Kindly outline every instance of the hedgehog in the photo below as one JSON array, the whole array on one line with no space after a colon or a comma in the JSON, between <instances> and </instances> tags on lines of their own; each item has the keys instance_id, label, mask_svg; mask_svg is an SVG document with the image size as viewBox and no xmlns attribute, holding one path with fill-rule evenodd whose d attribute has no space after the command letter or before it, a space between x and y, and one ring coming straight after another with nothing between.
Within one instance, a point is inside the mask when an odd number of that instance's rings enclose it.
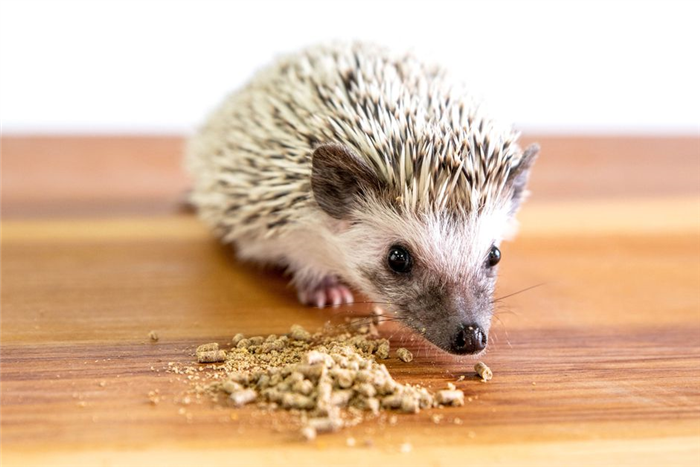
<instances>
[{"instance_id":1,"label":"hedgehog","mask_svg":"<svg viewBox=\"0 0 700 467\"><path fill-rule=\"evenodd\" d=\"M522 151L517 142L520 133L490 117L483 105L441 66L422 61L411 53L397 53L377 45L362 43L335 43L316 46L282 57L224 100L187 144L186 164L193 180L191 200L203 220L224 243L234 245L238 259L286 268L301 302L315 307L336 306L353 302L353 292L359 292L448 353L478 355L486 349L493 310L493 297L502 241L512 235L516 212L525 196L529 173L540 148L533 144Z\"/></svg>"}]
</instances>

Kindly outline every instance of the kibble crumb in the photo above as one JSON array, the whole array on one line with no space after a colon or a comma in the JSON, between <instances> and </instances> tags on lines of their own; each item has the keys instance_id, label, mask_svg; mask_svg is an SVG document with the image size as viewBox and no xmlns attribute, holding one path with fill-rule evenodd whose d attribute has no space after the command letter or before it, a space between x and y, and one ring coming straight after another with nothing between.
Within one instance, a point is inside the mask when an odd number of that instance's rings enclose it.
<instances>
[{"instance_id":1,"label":"kibble crumb","mask_svg":"<svg viewBox=\"0 0 700 467\"><path fill-rule=\"evenodd\" d=\"M199 346L196 351L196 356L199 363L210 363L221 362L226 359L226 352L222 350L219 350L219 346L218 343L212 343Z\"/></svg>"},{"instance_id":2,"label":"kibble crumb","mask_svg":"<svg viewBox=\"0 0 700 467\"><path fill-rule=\"evenodd\" d=\"M326 417L312 418L307 421L307 426L311 427L318 433L324 433L335 432L339 430L343 425L343 421L339 418L330 416Z\"/></svg>"},{"instance_id":3,"label":"kibble crumb","mask_svg":"<svg viewBox=\"0 0 700 467\"><path fill-rule=\"evenodd\" d=\"M255 337L251 337L247 340L249 340L251 346L257 346L261 345L264 341L264 338L261 336L253 336Z\"/></svg>"},{"instance_id":4,"label":"kibble crumb","mask_svg":"<svg viewBox=\"0 0 700 467\"><path fill-rule=\"evenodd\" d=\"M439 404L445 405L460 406L464 405L464 393L460 390L451 390L441 390L436 393L436 399Z\"/></svg>"},{"instance_id":5,"label":"kibble crumb","mask_svg":"<svg viewBox=\"0 0 700 467\"><path fill-rule=\"evenodd\" d=\"M402 361L408 363L412 361L413 360L413 356L411 352L407 349L402 347L397 349L396 352L397 357Z\"/></svg>"},{"instance_id":6,"label":"kibble crumb","mask_svg":"<svg viewBox=\"0 0 700 467\"><path fill-rule=\"evenodd\" d=\"M232 392L230 396L230 400L232 401L235 406L239 407L254 401L257 397L257 392L251 389L245 389Z\"/></svg>"},{"instance_id":7,"label":"kibble crumb","mask_svg":"<svg viewBox=\"0 0 700 467\"><path fill-rule=\"evenodd\" d=\"M148 336L152 341L157 342L159 339L159 337L155 330L151 330L148 335Z\"/></svg>"},{"instance_id":8,"label":"kibble crumb","mask_svg":"<svg viewBox=\"0 0 700 467\"><path fill-rule=\"evenodd\" d=\"M236 391L243 389L241 385L238 383L232 380L227 380L229 381L225 381L222 385L222 388L226 393L231 394Z\"/></svg>"},{"instance_id":9,"label":"kibble crumb","mask_svg":"<svg viewBox=\"0 0 700 467\"><path fill-rule=\"evenodd\" d=\"M302 363L306 365L310 365L321 364L325 362L324 353L318 351L312 350L305 354L302 359Z\"/></svg>"},{"instance_id":10,"label":"kibble crumb","mask_svg":"<svg viewBox=\"0 0 700 467\"><path fill-rule=\"evenodd\" d=\"M311 340L311 334L300 325L292 325L290 331L290 336L292 339L305 342Z\"/></svg>"},{"instance_id":11,"label":"kibble crumb","mask_svg":"<svg viewBox=\"0 0 700 467\"><path fill-rule=\"evenodd\" d=\"M306 426L302 428L300 432L302 437L307 441L311 441L315 439L316 439L317 435L316 429L310 426Z\"/></svg>"},{"instance_id":12,"label":"kibble crumb","mask_svg":"<svg viewBox=\"0 0 700 467\"><path fill-rule=\"evenodd\" d=\"M236 347L240 341L244 339L245 337L243 334L239 333L237 333L232 339L231 343L232 347Z\"/></svg>"},{"instance_id":13,"label":"kibble crumb","mask_svg":"<svg viewBox=\"0 0 700 467\"><path fill-rule=\"evenodd\" d=\"M491 370L487 365L482 362L478 362L475 366L474 368L477 373L481 377L483 382L491 380L493 375Z\"/></svg>"},{"instance_id":14,"label":"kibble crumb","mask_svg":"<svg viewBox=\"0 0 700 467\"><path fill-rule=\"evenodd\" d=\"M245 337L237 333L231 341L232 347L229 351L222 351L217 343L206 344L197 348L197 360L202 363L223 362L215 367L179 367L171 362L167 371L182 375L198 386L193 398L208 393L215 402L224 393L230 405L241 406L254 402L263 411L290 410L302 419L300 435L309 441L322 433L335 432L346 426L358 423L368 414L378 415L385 410L407 413L416 413L426 409L462 403L465 396L452 385L448 385L448 392L439 396L423 387L396 382L380 359L389 354L389 341L374 335L370 326L365 334L362 326L331 328L312 334L300 326L294 324L287 335ZM403 362L410 362L413 357L410 351L402 347L395 353ZM392 415L382 419L392 426L398 422L398 417ZM210 369L216 369L215 374L209 374Z\"/></svg>"},{"instance_id":15,"label":"kibble crumb","mask_svg":"<svg viewBox=\"0 0 700 467\"><path fill-rule=\"evenodd\" d=\"M207 344L203 344L197 347L197 352L203 352L210 351L219 350L219 344L217 343L209 343Z\"/></svg>"},{"instance_id":16,"label":"kibble crumb","mask_svg":"<svg viewBox=\"0 0 700 467\"><path fill-rule=\"evenodd\" d=\"M158 389L154 389L156 390L149 391L148 396L149 401L151 405L157 405L160 401L160 394Z\"/></svg>"},{"instance_id":17,"label":"kibble crumb","mask_svg":"<svg viewBox=\"0 0 700 467\"><path fill-rule=\"evenodd\" d=\"M389 358L390 350L390 344L388 340L384 339L382 341L377 348L375 354L378 358L385 359Z\"/></svg>"}]
</instances>

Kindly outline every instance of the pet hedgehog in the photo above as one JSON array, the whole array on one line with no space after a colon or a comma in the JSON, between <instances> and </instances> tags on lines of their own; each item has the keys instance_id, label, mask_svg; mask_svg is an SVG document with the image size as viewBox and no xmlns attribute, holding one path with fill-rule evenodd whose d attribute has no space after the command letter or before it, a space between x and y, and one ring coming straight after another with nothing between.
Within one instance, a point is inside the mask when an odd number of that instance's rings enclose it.
<instances>
[{"instance_id":1,"label":"pet hedgehog","mask_svg":"<svg viewBox=\"0 0 700 467\"><path fill-rule=\"evenodd\" d=\"M245 87L229 96L188 143L186 162L194 182L191 198L201 217L225 243L234 244L240 259L285 267L302 303L320 307L353 302L352 288L389 310L438 347L455 354L479 354L487 347L500 243L507 236L524 195L529 171L539 151L535 144L521 151L516 131L493 120L462 86L441 67L424 63L411 54L398 54L374 45L353 43L318 46L281 58L270 67L259 72Z\"/></svg>"}]
</instances>

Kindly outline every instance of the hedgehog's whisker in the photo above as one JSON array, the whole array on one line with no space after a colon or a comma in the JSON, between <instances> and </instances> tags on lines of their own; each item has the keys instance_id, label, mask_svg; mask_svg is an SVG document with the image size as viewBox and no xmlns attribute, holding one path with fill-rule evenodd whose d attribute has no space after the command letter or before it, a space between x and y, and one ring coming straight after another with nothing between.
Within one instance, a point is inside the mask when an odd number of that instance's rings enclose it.
<instances>
[{"instance_id":1,"label":"hedgehog's whisker","mask_svg":"<svg viewBox=\"0 0 700 467\"><path fill-rule=\"evenodd\" d=\"M510 294L503 296L497 298L492 300L491 303L495 303L507 298L508 298L533 289L547 284L543 282L520 290Z\"/></svg>"},{"instance_id":2,"label":"hedgehog's whisker","mask_svg":"<svg viewBox=\"0 0 700 467\"><path fill-rule=\"evenodd\" d=\"M493 315L494 317L498 315L507 314L509 314L515 316L520 316L520 314L512 310L508 309L499 309L496 311L494 311Z\"/></svg>"},{"instance_id":3,"label":"hedgehog's whisker","mask_svg":"<svg viewBox=\"0 0 700 467\"><path fill-rule=\"evenodd\" d=\"M507 345L508 343L509 348L512 348L512 345L510 341L509 342L509 337L507 329L505 323L498 316L494 315L494 317L499 323L503 328L505 338Z\"/></svg>"}]
</instances>

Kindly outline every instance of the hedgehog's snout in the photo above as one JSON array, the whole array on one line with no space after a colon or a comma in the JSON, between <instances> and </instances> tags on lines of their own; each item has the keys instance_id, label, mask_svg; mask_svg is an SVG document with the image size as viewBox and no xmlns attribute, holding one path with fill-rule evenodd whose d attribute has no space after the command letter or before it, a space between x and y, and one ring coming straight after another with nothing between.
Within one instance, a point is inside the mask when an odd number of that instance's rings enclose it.
<instances>
[{"instance_id":1,"label":"hedgehog's snout","mask_svg":"<svg viewBox=\"0 0 700 467\"><path fill-rule=\"evenodd\" d=\"M475 354L479 353L485 349L488 342L488 335L481 327L474 323L469 323L460 325L455 336L452 341L450 352L456 354Z\"/></svg>"}]
</instances>

